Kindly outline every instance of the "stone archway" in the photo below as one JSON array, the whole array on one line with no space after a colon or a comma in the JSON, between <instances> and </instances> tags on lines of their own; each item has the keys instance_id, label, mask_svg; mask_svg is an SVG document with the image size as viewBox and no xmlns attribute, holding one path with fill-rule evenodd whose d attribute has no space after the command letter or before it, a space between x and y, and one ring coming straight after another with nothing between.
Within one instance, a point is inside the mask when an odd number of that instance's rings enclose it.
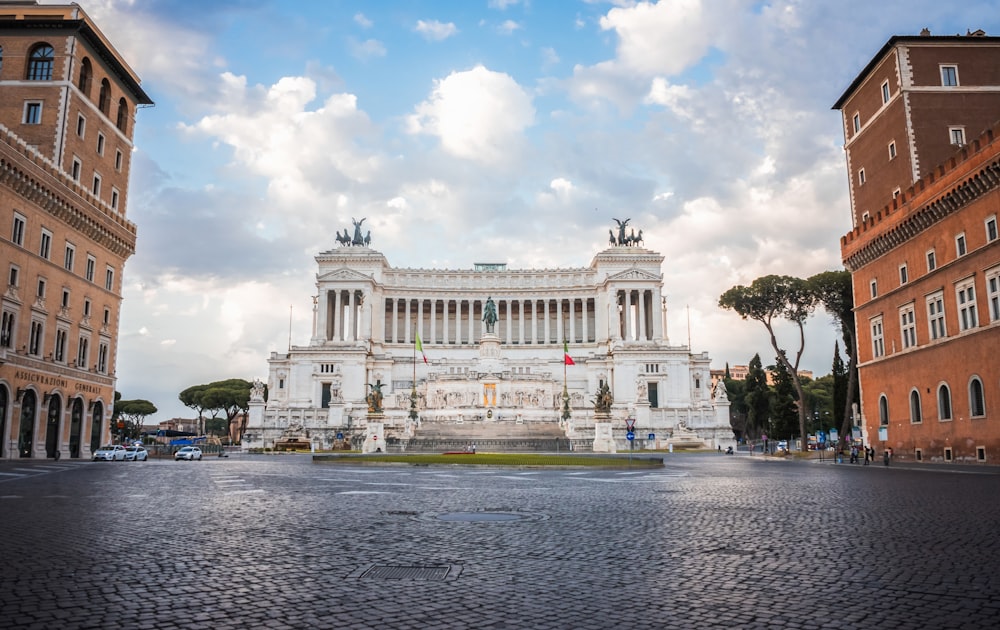
<instances>
[{"instance_id":1,"label":"stone archway","mask_svg":"<svg viewBox=\"0 0 1000 630\"><path fill-rule=\"evenodd\" d=\"M92 402L91 423L91 434L90 438L91 452L98 450L101 445L103 417L103 404L99 401Z\"/></svg>"},{"instance_id":2,"label":"stone archway","mask_svg":"<svg viewBox=\"0 0 1000 630\"><path fill-rule=\"evenodd\" d=\"M61 435L61 421L62 398L57 394L49 394L47 417L45 431L46 458L56 458L60 449Z\"/></svg>"},{"instance_id":3,"label":"stone archway","mask_svg":"<svg viewBox=\"0 0 1000 630\"><path fill-rule=\"evenodd\" d=\"M3 459L8 446L8 436L6 424L8 413L9 395L7 387L0 383L0 459Z\"/></svg>"},{"instance_id":4,"label":"stone archway","mask_svg":"<svg viewBox=\"0 0 1000 630\"><path fill-rule=\"evenodd\" d=\"M69 443L70 458L80 458L80 448L82 441L83 422L84 408L82 399L78 397L72 403L71 419Z\"/></svg>"},{"instance_id":5,"label":"stone archway","mask_svg":"<svg viewBox=\"0 0 1000 630\"><path fill-rule=\"evenodd\" d=\"M34 427L37 404L37 396L33 390L27 390L21 395L20 416L18 431L18 453L21 458L31 458L34 437Z\"/></svg>"}]
</instances>

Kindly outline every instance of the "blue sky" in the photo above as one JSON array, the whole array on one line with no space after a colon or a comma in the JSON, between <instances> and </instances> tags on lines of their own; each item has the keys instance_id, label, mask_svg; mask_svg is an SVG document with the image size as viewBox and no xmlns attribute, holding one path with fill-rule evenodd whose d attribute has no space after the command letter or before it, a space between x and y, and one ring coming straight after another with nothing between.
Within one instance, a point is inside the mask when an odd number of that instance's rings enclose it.
<instances>
[{"instance_id":1,"label":"blue sky","mask_svg":"<svg viewBox=\"0 0 1000 630\"><path fill-rule=\"evenodd\" d=\"M630 217L649 248L662 253L670 342L686 345L689 316L692 350L709 352L715 367L746 363L755 352L774 362L764 329L716 307L721 292L769 273L805 276L840 267L839 239L850 227L841 119L830 106L890 36L930 29L933 34L1000 33L1000 12L988 1L870 0L664 0L657 2L470 0L459 1L81 0L82 5L135 69L157 106L138 111L128 216L138 227L137 253L126 265L117 386L125 398L149 399L161 410L151 421L191 415L176 395L190 385L234 377L266 377L268 354L287 350L290 318L292 344L307 344L311 330L311 296L315 293L315 253L335 247L335 232L366 216L375 247L397 267L471 268L474 262L507 262L511 268L585 267L606 244L613 217ZM803 368L828 374L836 330L821 312L809 322ZM796 337L784 329L782 344L793 345Z\"/></svg>"}]
</instances>

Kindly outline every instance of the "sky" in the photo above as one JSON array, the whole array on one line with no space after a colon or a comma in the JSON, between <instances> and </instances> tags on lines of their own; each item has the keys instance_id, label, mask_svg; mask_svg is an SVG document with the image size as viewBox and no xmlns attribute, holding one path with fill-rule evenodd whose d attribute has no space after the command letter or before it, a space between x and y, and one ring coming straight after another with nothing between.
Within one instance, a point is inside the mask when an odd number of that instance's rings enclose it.
<instances>
[{"instance_id":1,"label":"sky","mask_svg":"<svg viewBox=\"0 0 1000 630\"><path fill-rule=\"evenodd\" d=\"M266 379L269 355L310 341L317 253L334 248L336 233L364 216L373 244L397 268L471 269L476 262L506 262L509 268L587 267L606 242L616 216L643 230L646 247L662 254L669 341L710 355L713 369L747 362L757 352L766 366L775 360L764 327L717 306L723 291L767 274L809 275L842 267L838 242L851 225L841 117L831 106L892 35L955 35L978 29L1000 36L1000 16L994 1L886 0L663 0L656 2L577 0L78 0L140 77L155 106L138 110L127 215L138 227L136 253L125 266L117 376L122 398L150 400L159 410L147 423L194 415L177 398L189 386L230 378ZM806 324L806 349L799 368L829 374L838 330L821 310ZM797 350L797 331L781 327L780 345Z\"/></svg>"}]
</instances>

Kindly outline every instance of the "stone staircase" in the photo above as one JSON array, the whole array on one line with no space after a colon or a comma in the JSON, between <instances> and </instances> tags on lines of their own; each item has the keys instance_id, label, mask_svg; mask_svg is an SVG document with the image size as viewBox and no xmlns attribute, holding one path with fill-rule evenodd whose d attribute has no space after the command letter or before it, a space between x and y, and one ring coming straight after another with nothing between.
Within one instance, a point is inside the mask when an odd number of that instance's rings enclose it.
<instances>
[{"instance_id":1,"label":"stone staircase","mask_svg":"<svg viewBox=\"0 0 1000 630\"><path fill-rule=\"evenodd\" d=\"M490 421L488 422L444 423L424 422L413 438L399 441L398 448L406 452L434 452L465 451L475 444L476 452L564 452L569 450L569 441L556 422L545 422L523 423Z\"/></svg>"}]
</instances>

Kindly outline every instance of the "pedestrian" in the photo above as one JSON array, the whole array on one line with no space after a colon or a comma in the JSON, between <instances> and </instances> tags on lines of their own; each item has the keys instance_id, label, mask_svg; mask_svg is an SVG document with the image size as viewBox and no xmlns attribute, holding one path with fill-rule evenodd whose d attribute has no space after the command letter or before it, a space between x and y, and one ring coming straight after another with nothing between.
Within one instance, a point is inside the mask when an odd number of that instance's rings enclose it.
<instances>
[{"instance_id":1,"label":"pedestrian","mask_svg":"<svg viewBox=\"0 0 1000 630\"><path fill-rule=\"evenodd\" d=\"M883 456L884 466L888 467L890 463L890 457L891 457L889 448L883 452Z\"/></svg>"},{"instance_id":2,"label":"pedestrian","mask_svg":"<svg viewBox=\"0 0 1000 630\"><path fill-rule=\"evenodd\" d=\"M871 457L870 447L866 445L864 448L864 454L865 456L864 465L868 467Z\"/></svg>"},{"instance_id":3,"label":"pedestrian","mask_svg":"<svg viewBox=\"0 0 1000 630\"><path fill-rule=\"evenodd\" d=\"M856 464L858 460L858 449L856 445L852 445L850 451L850 464Z\"/></svg>"}]
</instances>

